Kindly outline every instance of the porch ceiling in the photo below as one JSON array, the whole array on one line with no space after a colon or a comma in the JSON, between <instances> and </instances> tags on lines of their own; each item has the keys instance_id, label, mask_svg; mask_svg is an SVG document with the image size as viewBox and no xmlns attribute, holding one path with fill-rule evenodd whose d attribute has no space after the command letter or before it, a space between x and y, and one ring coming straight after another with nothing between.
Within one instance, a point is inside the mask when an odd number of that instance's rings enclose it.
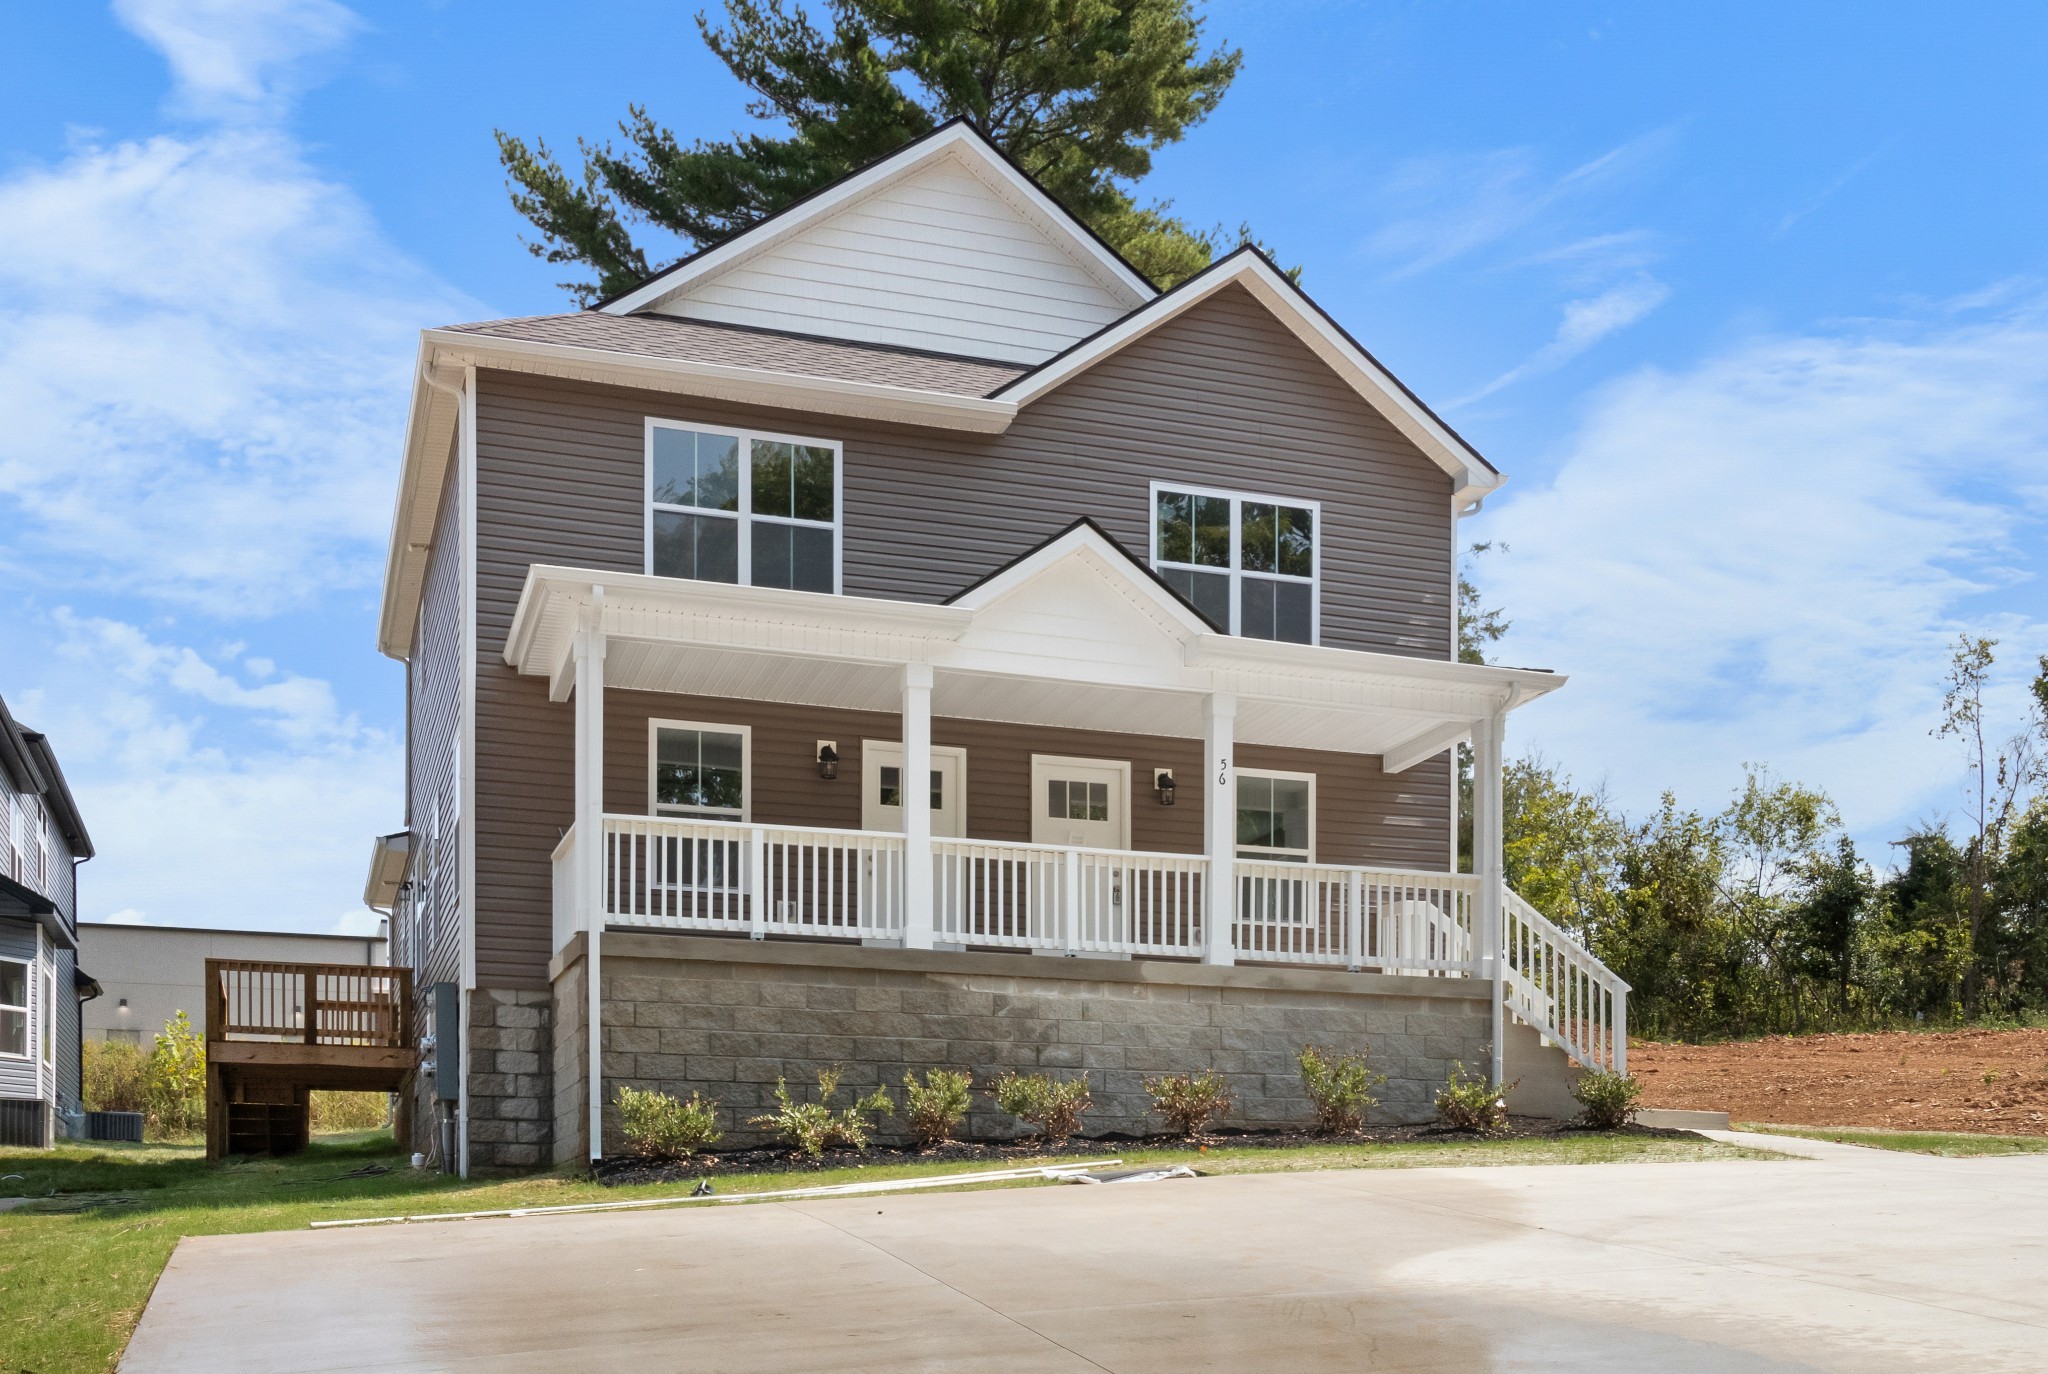
<instances>
[{"instance_id":1,"label":"porch ceiling","mask_svg":"<svg viewBox=\"0 0 2048 1374\"><path fill-rule=\"evenodd\" d=\"M784 702L891 713L900 711L904 665L927 664L932 668L934 715L1138 734L1201 737L1206 695L1223 691L1237 699L1235 738L1252 743L1383 755L1393 772L1439 754L1478 721L1563 685L1556 674L1236 638L1206 629L1148 578L1131 576L1120 549L1083 528L1042 551L970 600L946 606L742 587L545 565L531 567L504 655L519 672L550 678L552 699L567 700L573 680L573 644L579 623L602 629L607 685L623 689Z\"/></svg>"}]
</instances>

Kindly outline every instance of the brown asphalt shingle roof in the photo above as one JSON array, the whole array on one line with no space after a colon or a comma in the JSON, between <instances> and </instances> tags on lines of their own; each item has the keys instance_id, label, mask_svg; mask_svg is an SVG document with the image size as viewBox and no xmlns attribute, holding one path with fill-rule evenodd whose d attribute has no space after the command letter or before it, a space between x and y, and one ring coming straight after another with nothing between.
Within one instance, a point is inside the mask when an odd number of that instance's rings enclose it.
<instances>
[{"instance_id":1,"label":"brown asphalt shingle roof","mask_svg":"<svg viewBox=\"0 0 2048 1374\"><path fill-rule=\"evenodd\" d=\"M647 357L681 360L983 398L1031 370L1026 366L656 315L611 315L596 311L450 325L446 332L595 349Z\"/></svg>"}]
</instances>

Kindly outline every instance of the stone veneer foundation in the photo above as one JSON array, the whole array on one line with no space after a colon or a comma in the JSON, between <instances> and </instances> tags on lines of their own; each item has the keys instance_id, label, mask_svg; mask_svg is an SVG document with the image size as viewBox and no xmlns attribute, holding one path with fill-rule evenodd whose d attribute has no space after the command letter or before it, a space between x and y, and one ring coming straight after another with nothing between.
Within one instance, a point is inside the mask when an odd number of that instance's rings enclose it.
<instances>
[{"instance_id":1,"label":"stone veneer foundation","mask_svg":"<svg viewBox=\"0 0 2048 1374\"><path fill-rule=\"evenodd\" d=\"M1479 980L1392 976L1303 969L925 951L610 932L602 944L604 1069L608 1091L620 1085L718 1098L727 1146L762 1139L744 1120L769 1106L778 1076L813 1092L818 1069L843 1065L845 1087L860 1091L880 1082L899 1094L903 1073L937 1066L971 1070L979 1083L1006 1069L1090 1075L1094 1103L1084 1130L1140 1133L1160 1129L1141 1083L1149 1076L1213 1069L1226 1077L1236 1103L1230 1122L1251 1127L1308 1124L1313 1116L1300 1084L1295 1056L1305 1042L1340 1051L1365 1047L1386 1081L1373 1119L1390 1122L1426 1121L1453 1061L1483 1075L1490 1051L1489 984ZM554 960L553 1159L585 1159L584 944L580 936ZM1007 1137L1018 1125L978 1093L965 1130L976 1137ZM606 1109L606 1147L618 1149L616 1112ZM884 1120L879 1138L900 1140L900 1120Z\"/></svg>"}]
</instances>

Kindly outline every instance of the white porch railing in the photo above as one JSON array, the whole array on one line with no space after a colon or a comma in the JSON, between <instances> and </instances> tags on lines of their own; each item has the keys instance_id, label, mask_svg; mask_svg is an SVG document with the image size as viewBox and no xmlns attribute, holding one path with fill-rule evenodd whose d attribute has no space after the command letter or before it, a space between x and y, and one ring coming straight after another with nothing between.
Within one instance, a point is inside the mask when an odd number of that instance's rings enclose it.
<instances>
[{"instance_id":1,"label":"white porch railing","mask_svg":"<svg viewBox=\"0 0 2048 1374\"><path fill-rule=\"evenodd\" d=\"M1510 889L1505 889L1503 906L1506 1000L1509 1010L1564 1048L1575 1060L1588 1067L1626 1073L1626 1012L1628 985L1574 939Z\"/></svg>"},{"instance_id":2,"label":"white porch railing","mask_svg":"<svg viewBox=\"0 0 2048 1374\"><path fill-rule=\"evenodd\" d=\"M905 844L898 834L651 817L605 816L602 848L603 921L619 926L857 939L897 939L905 932ZM1203 957L1207 857L934 838L931 937L941 944L1100 955ZM1236 864L1231 949L1238 960L1442 976L1492 976L1479 934L1479 879L1470 875L1239 860ZM1507 1009L1588 1066L1626 1071L1626 983L1511 890L1503 892L1503 977ZM555 850L555 940L559 949L579 927L575 894L577 838L572 831Z\"/></svg>"},{"instance_id":3,"label":"white porch railing","mask_svg":"<svg viewBox=\"0 0 2048 1374\"><path fill-rule=\"evenodd\" d=\"M1478 879L1468 875L1421 873L1356 867L1239 861L1235 864L1237 891L1234 945L1238 959L1330 965L1395 972L1463 975L1475 972L1473 929Z\"/></svg>"},{"instance_id":4,"label":"white porch railing","mask_svg":"<svg viewBox=\"0 0 2048 1374\"><path fill-rule=\"evenodd\" d=\"M934 839L934 937L938 942L1096 954L1133 954L1198 957L1202 949L1202 912L1207 863L1201 856L1042 846L1016 842Z\"/></svg>"}]
</instances>

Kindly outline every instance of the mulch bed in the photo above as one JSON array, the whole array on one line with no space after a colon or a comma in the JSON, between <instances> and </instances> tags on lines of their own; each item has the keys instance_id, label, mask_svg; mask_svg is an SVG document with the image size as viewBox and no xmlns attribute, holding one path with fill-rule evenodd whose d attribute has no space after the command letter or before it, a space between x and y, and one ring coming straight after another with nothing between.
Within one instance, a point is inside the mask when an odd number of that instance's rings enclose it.
<instances>
[{"instance_id":1,"label":"mulch bed","mask_svg":"<svg viewBox=\"0 0 2048 1374\"><path fill-rule=\"evenodd\" d=\"M877 1145L863 1152L831 1151L814 1160L780 1147L758 1147L720 1151L682 1161L655 1161L635 1156L609 1157L594 1168L596 1180L607 1186L678 1182L725 1175L761 1173L805 1173L911 1163L954 1163L1001 1168L1052 1157L1103 1158L1131 1149L1170 1149L1197 1146L1280 1149L1372 1144L1451 1144L1472 1142L1474 1135L1430 1125L1370 1127L1355 1136L1329 1137L1306 1131L1219 1129L1195 1143L1170 1135L1136 1136L1117 1132L1050 1145L1031 1138L1001 1141L956 1142L921 1150L914 1147ZM1586 1129L1571 1123L1516 1116L1505 1133L1491 1139L1534 1139L1587 1134ZM1692 1132L1630 1126L1626 1134L1686 1139Z\"/></svg>"}]
</instances>

